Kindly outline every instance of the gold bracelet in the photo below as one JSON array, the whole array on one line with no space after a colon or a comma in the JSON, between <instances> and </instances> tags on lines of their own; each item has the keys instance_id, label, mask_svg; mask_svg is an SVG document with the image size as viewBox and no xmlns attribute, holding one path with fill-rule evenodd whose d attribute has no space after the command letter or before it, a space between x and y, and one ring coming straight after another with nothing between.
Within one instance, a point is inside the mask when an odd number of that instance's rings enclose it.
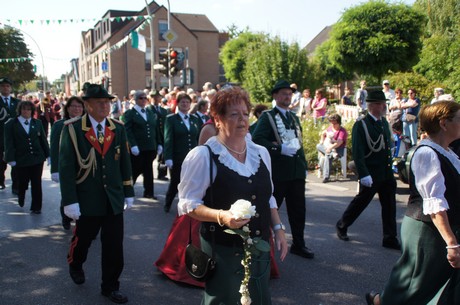
<instances>
[{"instance_id":1,"label":"gold bracelet","mask_svg":"<svg viewBox=\"0 0 460 305\"><path fill-rule=\"evenodd\" d=\"M218 225L222 227L225 225L220 222L220 215L223 210L221 208L218 212L217 217L217 223L220 224Z\"/></svg>"}]
</instances>

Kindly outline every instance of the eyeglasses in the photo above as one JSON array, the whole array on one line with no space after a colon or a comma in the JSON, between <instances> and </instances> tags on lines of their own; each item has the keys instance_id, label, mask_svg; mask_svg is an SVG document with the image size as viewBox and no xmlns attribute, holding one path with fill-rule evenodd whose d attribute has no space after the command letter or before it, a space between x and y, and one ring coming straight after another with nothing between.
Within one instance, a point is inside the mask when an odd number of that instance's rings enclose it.
<instances>
[{"instance_id":1,"label":"eyeglasses","mask_svg":"<svg viewBox=\"0 0 460 305\"><path fill-rule=\"evenodd\" d=\"M408 92L408 94L415 94L415 92Z\"/></svg>"}]
</instances>

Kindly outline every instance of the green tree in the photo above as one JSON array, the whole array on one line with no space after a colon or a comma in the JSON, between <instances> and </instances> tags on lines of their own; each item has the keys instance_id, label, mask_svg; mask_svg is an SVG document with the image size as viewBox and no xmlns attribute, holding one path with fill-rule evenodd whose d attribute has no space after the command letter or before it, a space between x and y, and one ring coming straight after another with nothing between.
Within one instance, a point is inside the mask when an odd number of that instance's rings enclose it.
<instances>
[{"instance_id":1,"label":"green tree","mask_svg":"<svg viewBox=\"0 0 460 305\"><path fill-rule=\"evenodd\" d=\"M457 0L417 0L413 7L427 15L426 24L426 36L423 40L423 47L418 64L413 69L422 74L434 83L443 83L443 87L446 92L452 93L456 100L460 100L460 65L458 65L458 56L460 48L460 2ZM433 90L434 86L429 89Z\"/></svg>"},{"instance_id":2,"label":"green tree","mask_svg":"<svg viewBox=\"0 0 460 305\"><path fill-rule=\"evenodd\" d=\"M266 39L266 34L255 34L247 31L239 34L234 38L227 41L221 50L220 55L220 61L224 68L225 72L225 76L227 80L231 82L242 83L243 79L242 74L245 68L247 57L251 49L256 49L261 42Z\"/></svg>"},{"instance_id":3,"label":"green tree","mask_svg":"<svg viewBox=\"0 0 460 305\"><path fill-rule=\"evenodd\" d=\"M264 102L272 100L270 92L277 80L281 79L285 79L291 82L295 82L300 90L308 85L310 80L313 77L308 74L309 70L308 59L306 50L300 48L298 43L287 44L278 37L272 38L266 37L265 40L257 44L252 44L247 56L246 61L245 68L242 74L242 84L249 92L253 102Z\"/></svg>"},{"instance_id":4,"label":"green tree","mask_svg":"<svg viewBox=\"0 0 460 305\"><path fill-rule=\"evenodd\" d=\"M0 28L0 53L1 58L19 58L21 57L32 58L32 55L24 41L23 36L19 31L6 25L4 28ZM17 89L19 85L34 79L35 75L33 71L33 66L30 61L24 62L0 62L0 75L9 76L15 83L15 88Z\"/></svg>"},{"instance_id":5,"label":"green tree","mask_svg":"<svg viewBox=\"0 0 460 305\"><path fill-rule=\"evenodd\" d=\"M364 4L352 7L345 11L338 23L333 26L329 41L319 54L321 63L328 70L327 75L340 78L347 76L351 73L374 76L380 81L388 71L408 71L418 60L418 56L421 48L420 37L422 33L424 18L422 14L408 6L403 4L390 4L382 0L372 0Z\"/></svg>"}]
</instances>

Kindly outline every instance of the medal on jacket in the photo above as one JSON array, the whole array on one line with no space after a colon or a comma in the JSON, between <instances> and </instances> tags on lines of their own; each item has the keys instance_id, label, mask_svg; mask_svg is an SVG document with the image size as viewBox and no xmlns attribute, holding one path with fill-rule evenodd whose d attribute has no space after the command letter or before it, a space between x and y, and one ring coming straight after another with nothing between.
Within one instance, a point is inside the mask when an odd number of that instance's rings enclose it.
<instances>
[{"instance_id":1,"label":"medal on jacket","mask_svg":"<svg viewBox=\"0 0 460 305\"><path fill-rule=\"evenodd\" d=\"M114 157L115 160L119 160L120 156L120 146L117 146L115 147L116 153Z\"/></svg>"}]
</instances>

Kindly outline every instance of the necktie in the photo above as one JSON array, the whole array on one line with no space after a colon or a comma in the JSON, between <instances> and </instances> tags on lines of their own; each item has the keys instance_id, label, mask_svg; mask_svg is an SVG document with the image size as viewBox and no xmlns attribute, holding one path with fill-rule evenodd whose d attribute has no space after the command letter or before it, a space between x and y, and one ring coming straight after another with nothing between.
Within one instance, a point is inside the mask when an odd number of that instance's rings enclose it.
<instances>
[{"instance_id":1,"label":"necktie","mask_svg":"<svg viewBox=\"0 0 460 305\"><path fill-rule=\"evenodd\" d=\"M145 109L143 107L141 110L142 113L145 113Z\"/></svg>"},{"instance_id":2,"label":"necktie","mask_svg":"<svg viewBox=\"0 0 460 305\"><path fill-rule=\"evenodd\" d=\"M97 126L97 134L98 140L101 145L104 143L104 136L102 130L102 126L103 125L99 124Z\"/></svg>"},{"instance_id":3,"label":"necktie","mask_svg":"<svg viewBox=\"0 0 460 305\"><path fill-rule=\"evenodd\" d=\"M28 120L25 120L24 124L27 125L29 124Z\"/></svg>"},{"instance_id":4,"label":"necktie","mask_svg":"<svg viewBox=\"0 0 460 305\"><path fill-rule=\"evenodd\" d=\"M188 116L186 114L184 117L184 120L187 120L188 118Z\"/></svg>"},{"instance_id":5,"label":"necktie","mask_svg":"<svg viewBox=\"0 0 460 305\"><path fill-rule=\"evenodd\" d=\"M9 107L9 100L6 96L4 99L5 105Z\"/></svg>"}]
</instances>

